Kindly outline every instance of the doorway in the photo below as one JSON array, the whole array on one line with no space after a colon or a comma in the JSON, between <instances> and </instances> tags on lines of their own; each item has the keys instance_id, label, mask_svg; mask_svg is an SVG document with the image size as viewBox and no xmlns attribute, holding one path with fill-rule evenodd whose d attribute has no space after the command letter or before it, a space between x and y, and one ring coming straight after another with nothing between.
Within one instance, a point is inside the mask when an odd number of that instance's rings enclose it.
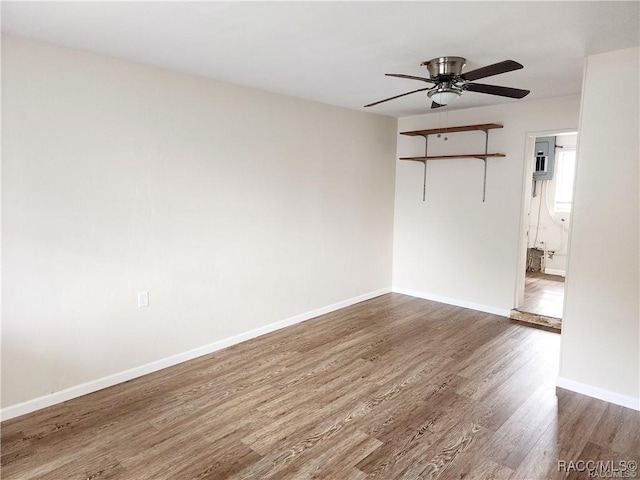
<instances>
[{"instance_id":1,"label":"doorway","mask_svg":"<svg viewBox=\"0 0 640 480\"><path fill-rule=\"evenodd\" d=\"M564 287L566 275L571 217L574 176L576 160L577 132L573 131L531 133L527 140L523 215L518 282L515 307L510 316L518 320L543 325L557 329L561 328L564 304Z\"/></svg>"}]
</instances>

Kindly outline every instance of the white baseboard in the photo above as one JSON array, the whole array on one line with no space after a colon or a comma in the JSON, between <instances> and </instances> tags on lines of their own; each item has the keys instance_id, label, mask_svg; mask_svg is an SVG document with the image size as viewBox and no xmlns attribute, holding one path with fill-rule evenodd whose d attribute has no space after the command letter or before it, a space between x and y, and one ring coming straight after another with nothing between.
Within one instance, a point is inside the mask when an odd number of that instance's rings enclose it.
<instances>
[{"instance_id":1,"label":"white baseboard","mask_svg":"<svg viewBox=\"0 0 640 480\"><path fill-rule=\"evenodd\" d=\"M558 377L556 383L557 387L572 391L578 393L608 402L614 404L640 411L640 398L636 398L623 395L571 380L562 377Z\"/></svg>"},{"instance_id":2,"label":"white baseboard","mask_svg":"<svg viewBox=\"0 0 640 480\"><path fill-rule=\"evenodd\" d=\"M393 292L424 299L471 309L494 314L506 317L510 317L510 309L506 309L480 304L465 301L451 298L429 293L412 290L399 287L392 287Z\"/></svg>"},{"instance_id":3,"label":"white baseboard","mask_svg":"<svg viewBox=\"0 0 640 480\"><path fill-rule=\"evenodd\" d=\"M75 398L169 367L176 365L271 332L365 301L391 292L391 288L383 288L314 310L246 332L200 347L137 367L78 385L31 400L4 408L0 412L0 419L3 421L36 411Z\"/></svg>"},{"instance_id":4,"label":"white baseboard","mask_svg":"<svg viewBox=\"0 0 640 480\"><path fill-rule=\"evenodd\" d=\"M544 272L545 274L563 276L561 277L566 277L566 271L564 270L548 268L545 268Z\"/></svg>"}]
</instances>

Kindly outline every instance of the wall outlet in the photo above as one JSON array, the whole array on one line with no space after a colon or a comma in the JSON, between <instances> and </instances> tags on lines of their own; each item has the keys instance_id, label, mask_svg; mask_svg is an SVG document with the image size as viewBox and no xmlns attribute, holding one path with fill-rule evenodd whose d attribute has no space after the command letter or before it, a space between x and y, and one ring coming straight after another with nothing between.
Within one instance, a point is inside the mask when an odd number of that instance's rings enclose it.
<instances>
[{"instance_id":1,"label":"wall outlet","mask_svg":"<svg viewBox=\"0 0 640 480\"><path fill-rule=\"evenodd\" d=\"M149 293L148 291L144 291L142 292L138 292L138 298L137 296L138 304L138 308L148 307L149 305Z\"/></svg>"}]
</instances>

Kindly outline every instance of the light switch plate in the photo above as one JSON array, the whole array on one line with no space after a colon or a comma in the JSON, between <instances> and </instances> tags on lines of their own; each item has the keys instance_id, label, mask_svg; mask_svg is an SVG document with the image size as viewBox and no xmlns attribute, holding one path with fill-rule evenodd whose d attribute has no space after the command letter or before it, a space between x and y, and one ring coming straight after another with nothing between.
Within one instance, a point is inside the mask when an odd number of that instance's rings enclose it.
<instances>
[{"instance_id":1,"label":"light switch plate","mask_svg":"<svg viewBox=\"0 0 640 480\"><path fill-rule=\"evenodd\" d=\"M149 305L149 293L148 291L144 291L142 292L138 292L138 308L148 307Z\"/></svg>"}]
</instances>

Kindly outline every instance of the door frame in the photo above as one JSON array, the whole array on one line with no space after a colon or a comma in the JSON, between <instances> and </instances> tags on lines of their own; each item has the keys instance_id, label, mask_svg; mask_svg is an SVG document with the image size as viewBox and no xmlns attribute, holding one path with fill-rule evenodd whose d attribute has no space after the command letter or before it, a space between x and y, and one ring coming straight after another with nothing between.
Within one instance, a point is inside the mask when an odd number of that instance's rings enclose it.
<instances>
[{"instance_id":1,"label":"door frame","mask_svg":"<svg viewBox=\"0 0 640 480\"><path fill-rule=\"evenodd\" d=\"M578 133L578 128L566 128L541 131L527 132L525 144L523 176L522 182L523 186L522 192L521 205L520 226L516 276L516 286L514 294L514 309L520 308L524 302L527 251L528 239L527 234L529 227L529 219L531 200L535 153L535 138L540 137L565 135ZM569 238L571 235L571 230L573 222L570 222L569 229ZM568 277L569 273L567 269L566 276Z\"/></svg>"}]
</instances>

